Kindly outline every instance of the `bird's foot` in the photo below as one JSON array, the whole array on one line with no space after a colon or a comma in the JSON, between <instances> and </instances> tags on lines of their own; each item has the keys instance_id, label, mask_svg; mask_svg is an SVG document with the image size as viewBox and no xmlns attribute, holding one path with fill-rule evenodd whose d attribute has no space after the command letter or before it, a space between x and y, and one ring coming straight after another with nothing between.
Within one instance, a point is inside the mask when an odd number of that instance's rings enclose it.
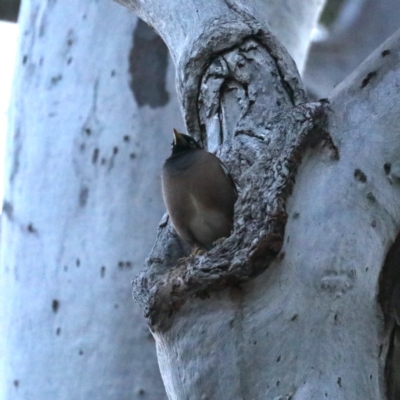
<instances>
[{"instance_id":1,"label":"bird's foot","mask_svg":"<svg viewBox=\"0 0 400 400\"><path fill-rule=\"evenodd\" d=\"M189 257L191 256L195 256L203 254L205 251L204 249L198 246L195 246Z\"/></svg>"}]
</instances>

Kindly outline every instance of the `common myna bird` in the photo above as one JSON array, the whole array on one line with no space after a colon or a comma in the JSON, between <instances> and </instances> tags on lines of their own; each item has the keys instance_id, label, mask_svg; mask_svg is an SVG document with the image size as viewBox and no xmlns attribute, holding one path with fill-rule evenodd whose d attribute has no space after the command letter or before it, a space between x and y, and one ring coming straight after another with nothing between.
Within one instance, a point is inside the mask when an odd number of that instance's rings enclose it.
<instances>
[{"instance_id":1,"label":"common myna bird","mask_svg":"<svg viewBox=\"0 0 400 400\"><path fill-rule=\"evenodd\" d=\"M217 239L230 236L233 225L234 204L237 198L237 191L234 181L221 161L214 155L204 150L192 137L178 132L174 128L174 139L172 145L172 155L164 162L162 177L162 187L164 200L174 227L180 237L189 244L198 246L209 250Z\"/></svg>"}]
</instances>

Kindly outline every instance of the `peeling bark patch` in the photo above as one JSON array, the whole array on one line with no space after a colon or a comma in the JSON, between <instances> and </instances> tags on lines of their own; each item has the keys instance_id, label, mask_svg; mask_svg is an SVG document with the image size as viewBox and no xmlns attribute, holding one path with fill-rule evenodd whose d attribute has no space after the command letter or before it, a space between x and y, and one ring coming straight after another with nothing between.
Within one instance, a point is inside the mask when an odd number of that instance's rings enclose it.
<instances>
[{"instance_id":1,"label":"peeling bark patch","mask_svg":"<svg viewBox=\"0 0 400 400\"><path fill-rule=\"evenodd\" d=\"M321 289L335 295L340 296L344 294L350 290L354 285L356 274L355 269L350 271L327 271L321 279L320 284Z\"/></svg>"},{"instance_id":2,"label":"peeling bark patch","mask_svg":"<svg viewBox=\"0 0 400 400\"><path fill-rule=\"evenodd\" d=\"M19 380L14 380L13 383L14 387L17 388L18 388L20 383Z\"/></svg>"},{"instance_id":3,"label":"peeling bark patch","mask_svg":"<svg viewBox=\"0 0 400 400\"><path fill-rule=\"evenodd\" d=\"M82 208L86 206L89 194L89 188L86 186L82 186L80 190L79 197L79 204Z\"/></svg>"},{"instance_id":4,"label":"peeling bark patch","mask_svg":"<svg viewBox=\"0 0 400 400\"><path fill-rule=\"evenodd\" d=\"M381 52L382 57L385 57L391 53L390 50L385 50Z\"/></svg>"},{"instance_id":5,"label":"peeling bark patch","mask_svg":"<svg viewBox=\"0 0 400 400\"><path fill-rule=\"evenodd\" d=\"M7 217L10 220L14 219L13 218L13 207L12 203L5 200L3 202L2 211Z\"/></svg>"},{"instance_id":6,"label":"peeling bark patch","mask_svg":"<svg viewBox=\"0 0 400 400\"><path fill-rule=\"evenodd\" d=\"M58 300L56 299L55 298L52 302L52 309L54 313L57 313L59 309L60 304Z\"/></svg>"},{"instance_id":7,"label":"peeling bark patch","mask_svg":"<svg viewBox=\"0 0 400 400\"><path fill-rule=\"evenodd\" d=\"M367 74L367 75L362 82L361 87L362 88L366 87L369 83L371 79L375 77L377 74L377 72L375 71L373 71Z\"/></svg>"},{"instance_id":8,"label":"peeling bark patch","mask_svg":"<svg viewBox=\"0 0 400 400\"><path fill-rule=\"evenodd\" d=\"M131 76L130 87L138 105L141 106L148 105L153 108L164 106L169 100L169 95L166 89L166 77L168 62L168 50L161 38L145 23L139 19L133 35L133 45L129 57L129 72Z\"/></svg>"},{"instance_id":9,"label":"peeling bark patch","mask_svg":"<svg viewBox=\"0 0 400 400\"><path fill-rule=\"evenodd\" d=\"M356 169L354 172L354 176L356 180L360 181L361 183L365 183L367 181L367 177L360 169Z\"/></svg>"}]
</instances>

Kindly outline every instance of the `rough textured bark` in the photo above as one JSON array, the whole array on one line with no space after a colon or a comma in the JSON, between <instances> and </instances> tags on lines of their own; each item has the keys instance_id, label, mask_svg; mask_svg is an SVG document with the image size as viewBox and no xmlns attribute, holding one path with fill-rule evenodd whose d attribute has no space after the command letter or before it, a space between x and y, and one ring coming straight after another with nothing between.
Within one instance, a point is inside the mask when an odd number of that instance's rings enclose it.
<instances>
[{"instance_id":1,"label":"rough textured bark","mask_svg":"<svg viewBox=\"0 0 400 400\"><path fill-rule=\"evenodd\" d=\"M387 391L385 372L393 322L389 308L384 306L391 294L387 292L389 275L381 275L390 250L400 229L399 140L400 31L383 45L325 101L309 104L294 64L276 39L251 16L231 23L229 37L225 26L213 32L208 22L202 27L210 34L198 35L204 21L194 13L190 19L183 17L180 26L186 37L186 53L174 36L175 30L165 24L174 8L168 10L153 2L126 1L161 32L177 61L180 93L189 131L218 153L238 181L241 191L235 210L235 226L231 237L221 241L209 252L195 256L180 242L166 218L160 226L157 240L144 270L134 283L134 294L144 307L155 337L162 376L170 399L353 399L385 399ZM218 20L230 20L232 9L217 1L208 5Z\"/></svg>"},{"instance_id":2,"label":"rough textured bark","mask_svg":"<svg viewBox=\"0 0 400 400\"><path fill-rule=\"evenodd\" d=\"M162 163L169 152L170 137L158 133L182 127L182 121L174 92L174 69L161 39L130 12L108 0L92 1L45 2L39 0L23 2L20 21L22 32L16 72L7 155L5 200L3 205L0 294L0 341L1 351L0 398L4 400L139 399L161 400L166 398L155 355L154 342L137 306L132 309L131 279L140 269L152 243L155 228L163 212L159 175Z\"/></svg>"}]
</instances>

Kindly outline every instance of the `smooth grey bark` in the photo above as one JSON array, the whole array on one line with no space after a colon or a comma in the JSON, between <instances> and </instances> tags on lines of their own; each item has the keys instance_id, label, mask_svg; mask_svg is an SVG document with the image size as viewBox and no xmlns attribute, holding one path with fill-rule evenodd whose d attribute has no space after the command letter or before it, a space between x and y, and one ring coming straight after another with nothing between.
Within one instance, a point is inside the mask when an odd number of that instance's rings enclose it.
<instances>
[{"instance_id":1,"label":"smooth grey bark","mask_svg":"<svg viewBox=\"0 0 400 400\"><path fill-rule=\"evenodd\" d=\"M400 25L400 6L398 0L346 0L342 13L330 29L330 36L324 41L312 43L303 76L307 89L313 94L316 99L328 96L336 85L340 83L347 76L378 46L398 29Z\"/></svg>"},{"instance_id":2,"label":"smooth grey bark","mask_svg":"<svg viewBox=\"0 0 400 400\"><path fill-rule=\"evenodd\" d=\"M160 184L160 171L163 160L169 152L170 136L158 133L183 127L174 90L174 68L160 38L127 10L107 0L57 2L23 1L20 20L22 34L14 85L7 154L5 199L3 203L0 294L0 341L1 351L0 398L4 400L139 399L161 400L166 398L155 355L154 342L137 306L132 307L131 279L140 269L153 241L154 231L163 212Z\"/></svg>"},{"instance_id":3,"label":"smooth grey bark","mask_svg":"<svg viewBox=\"0 0 400 400\"><path fill-rule=\"evenodd\" d=\"M387 399L387 359L393 325L390 302L393 272L388 261L390 250L400 230L400 133L399 126L400 91L400 31L385 43L324 102L309 103L294 64L276 39L252 16L218 1L207 4L216 17L212 23L193 12L190 16L181 15L185 42L175 41L175 24L167 25L171 14L180 2L176 0L171 8L162 8L157 2L124 1L157 27L165 39L177 62L178 87L189 133L198 137L221 157L238 181L241 191L235 209L234 231L230 237L217 243L211 251L195 255L180 242L166 216L160 227L156 242L144 269L134 284L134 295L144 308L155 338L162 376L170 399L274 399L319 400L323 398L346 399Z\"/></svg>"}]
</instances>

